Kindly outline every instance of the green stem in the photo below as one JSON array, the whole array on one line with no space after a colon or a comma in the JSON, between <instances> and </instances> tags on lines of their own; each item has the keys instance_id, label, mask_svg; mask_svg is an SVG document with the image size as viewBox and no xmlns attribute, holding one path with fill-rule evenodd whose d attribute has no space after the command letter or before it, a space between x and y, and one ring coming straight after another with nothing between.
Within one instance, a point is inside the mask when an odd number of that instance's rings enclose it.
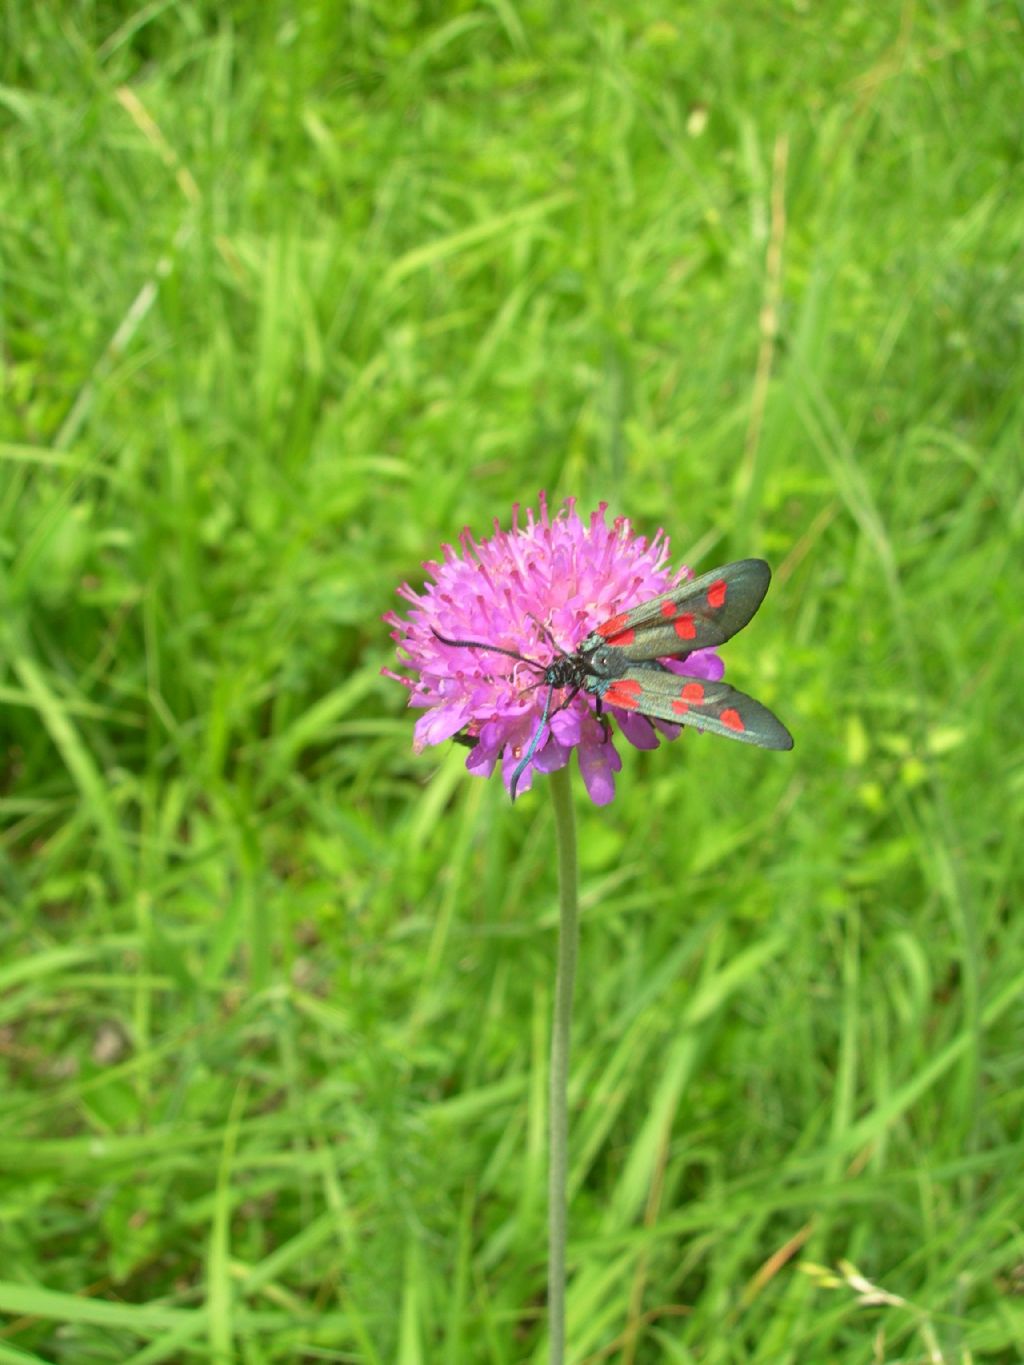
<instances>
[{"instance_id":1,"label":"green stem","mask_svg":"<svg viewBox=\"0 0 1024 1365\"><path fill-rule=\"evenodd\" d=\"M568 1083L572 1000L577 954L578 882L575 821L568 767L550 773L549 782L554 809L558 864L559 900L559 923L556 978L550 1068L549 1133L549 1243L548 1298L550 1365L564 1365L568 1162Z\"/></svg>"}]
</instances>

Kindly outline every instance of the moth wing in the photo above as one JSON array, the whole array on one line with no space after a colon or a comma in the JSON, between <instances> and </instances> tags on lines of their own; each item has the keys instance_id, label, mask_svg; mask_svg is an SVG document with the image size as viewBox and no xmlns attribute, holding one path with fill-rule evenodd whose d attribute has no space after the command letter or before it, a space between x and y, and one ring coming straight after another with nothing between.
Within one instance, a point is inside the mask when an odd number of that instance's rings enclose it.
<instances>
[{"instance_id":1,"label":"moth wing","mask_svg":"<svg viewBox=\"0 0 1024 1365\"><path fill-rule=\"evenodd\" d=\"M722 644L743 628L757 611L766 593L771 577L770 566L762 559L745 559L734 562L677 586L670 591L611 618L597 627L591 639L614 649L627 659L637 660L685 654Z\"/></svg>"},{"instance_id":2,"label":"moth wing","mask_svg":"<svg viewBox=\"0 0 1024 1365\"><path fill-rule=\"evenodd\" d=\"M636 669L610 681L599 692L602 704L709 732L767 749L790 750L794 740L787 729L769 709L753 698L724 683L686 677L666 671Z\"/></svg>"}]
</instances>

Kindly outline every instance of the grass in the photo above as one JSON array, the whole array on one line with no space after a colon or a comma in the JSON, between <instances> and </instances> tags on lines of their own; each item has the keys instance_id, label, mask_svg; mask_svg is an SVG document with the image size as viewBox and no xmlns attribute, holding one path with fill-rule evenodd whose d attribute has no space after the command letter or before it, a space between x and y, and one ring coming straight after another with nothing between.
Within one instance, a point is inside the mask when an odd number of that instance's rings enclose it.
<instances>
[{"instance_id":1,"label":"grass","mask_svg":"<svg viewBox=\"0 0 1024 1365\"><path fill-rule=\"evenodd\" d=\"M0 48L0 224L4 397L0 412L0 1058L0 1362L543 1362L544 1098L554 921L551 816L542 788L513 807L444 748L415 757L380 613L464 523L482 532L542 487L671 531L677 557L701 568L756 552L777 570L766 607L728 651L729 676L780 712L797 737L788 757L697 739L627 756L613 807L579 806L583 919L573 1081L570 1337L574 1362L1003 1362L1024 1358L1020 1197L1024 1073L1020 667L1024 378L1019 17L1005 6L669 6L169 3L6 6Z\"/></svg>"}]
</instances>

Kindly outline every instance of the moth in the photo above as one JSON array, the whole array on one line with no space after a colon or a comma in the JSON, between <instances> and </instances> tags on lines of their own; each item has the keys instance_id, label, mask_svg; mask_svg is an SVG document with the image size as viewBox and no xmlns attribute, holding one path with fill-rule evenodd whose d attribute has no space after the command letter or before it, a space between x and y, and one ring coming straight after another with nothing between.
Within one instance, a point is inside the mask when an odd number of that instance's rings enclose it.
<instances>
[{"instance_id":1,"label":"moth","mask_svg":"<svg viewBox=\"0 0 1024 1365\"><path fill-rule=\"evenodd\" d=\"M763 704L723 682L689 677L665 667L665 658L683 662L692 652L722 645L746 626L760 607L770 583L771 571L765 560L750 558L729 563L619 614L596 626L571 654L559 648L548 632L544 632L557 656L547 665L510 650L481 642L449 639L433 631L442 644L492 651L518 660L539 671L537 686L548 687L539 723L509 785L514 801L518 782L534 755L552 715L570 705L581 691L595 697L598 718L606 706L697 729L766 749L790 750L794 739L780 720ZM569 694L552 710L554 694L563 690Z\"/></svg>"}]
</instances>

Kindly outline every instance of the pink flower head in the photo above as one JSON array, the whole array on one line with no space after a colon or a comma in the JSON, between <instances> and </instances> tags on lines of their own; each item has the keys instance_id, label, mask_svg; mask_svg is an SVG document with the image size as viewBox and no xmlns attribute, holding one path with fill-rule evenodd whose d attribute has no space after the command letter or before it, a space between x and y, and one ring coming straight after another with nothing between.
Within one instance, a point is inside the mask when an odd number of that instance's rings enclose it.
<instances>
[{"instance_id":1,"label":"pink flower head","mask_svg":"<svg viewBox=\"0 0 1024 1365\"><path fill-rule=\"evenodd\" d=\"M385 616L398 647L401 665L415 675L410 677L382 670L409 689L409 706L425 709L415 726L414 751L457 736L473 744L465 765L470 772L489 777L500 757L506 789L537 733L548 691L541 678L559 649L570 655L602 621L663 593L692 574L668 569L669 540L660 529L651 541L634 534L626 517L606 525L604 503L584 523L571 499L552 517L541 493L538 517L528 508L525 527L519 524L519 505L514 506L511 531L502 530L496 520L492 538L476 541L467 528L460 537L460 550L444 544L444 561L424 565L431 579L422 594L404 583L398 591L411 605L407 620L392 612ZM530 788L533 771L550 772L565 766L576 748L585 788L596 805L608 804L614 796L614 773L622 767L610 727L595 716L595 698L582 690L563 710L555 704L518 783L518 791ZM623 736L637 748L657 748L657 731L673 739L680 728L610 707L604 713L614 717ZM685 675L717 681L725 669L715 649L692 652L685 660ZM442 642L436 636L488 646L487 650Z\"/></svg>"}]
</instances>

